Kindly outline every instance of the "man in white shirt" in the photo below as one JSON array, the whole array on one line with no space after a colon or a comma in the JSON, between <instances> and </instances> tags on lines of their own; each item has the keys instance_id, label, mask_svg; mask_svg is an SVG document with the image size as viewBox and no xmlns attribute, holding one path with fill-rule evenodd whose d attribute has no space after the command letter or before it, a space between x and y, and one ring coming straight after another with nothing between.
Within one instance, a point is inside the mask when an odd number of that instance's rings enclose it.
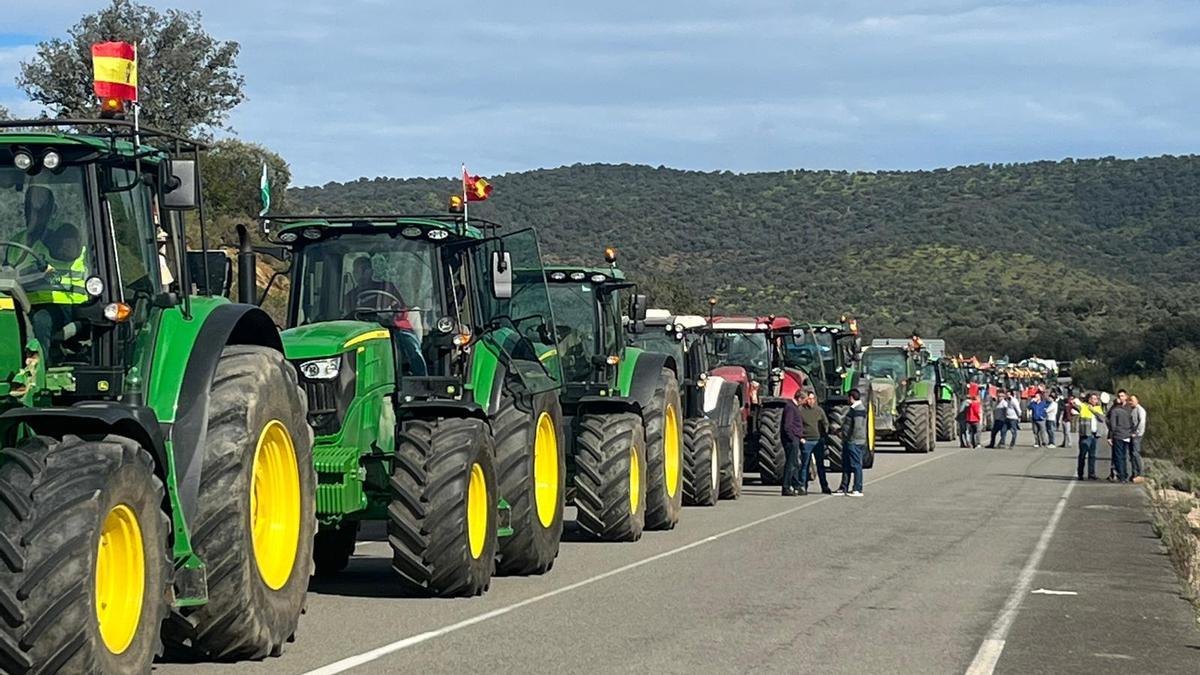
<instances>
[{"instance_id":1,"label":"man in white shirt","mask_svg":"<svg viewBox=\"0 0 1200 675\"><path fill-rule=\"evenodd\" d=\"M1000 438L1000 446L1003 447L1008 427L1009 429L1007 412L1010 404L1009 400L1003 391L999 391L997 395L997 401L993 410L993 423L991 439L989 443L986 447L992 449L996 448L996 439L998 433Z\"/></svg>"},{"instance_id":2,"label":"man in white shirt","mask_svg":"<svg viewBox=\"0 0 1200 675\"><path fill-rule=\"evenodd\" d=\"M1134 433L1131 440L1130 456L1131 464L1131 479L1136 478L1142 475L1142 459L1141 455L1142 441L1147 427L1147 413L1136 395L1131 395L1129 400L1132 406L1132 413L1134 428Z\"/></svg>"}]
</instances>

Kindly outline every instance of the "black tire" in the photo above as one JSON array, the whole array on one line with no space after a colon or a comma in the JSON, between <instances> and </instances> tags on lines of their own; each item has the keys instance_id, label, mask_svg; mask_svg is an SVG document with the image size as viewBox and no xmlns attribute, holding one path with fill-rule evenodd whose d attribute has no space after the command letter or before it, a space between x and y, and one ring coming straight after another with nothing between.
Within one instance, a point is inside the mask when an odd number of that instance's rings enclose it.
<instances>
[{"instance_id":1,"label":"black tire","mask_svg":"<svg viewBox=\"0 0 1200 675\"><path fill-rule=\"evenodd\" d=\"M67 436L61 441L36 436L17 447L0 450L0 672L13 675L40 673L112 673L121 675L150 672L152 660L162 652L159 630L166 615L170 593L169 522L163 509L164 483L155 475L152 457L132 440L111 436L96 441ZM132 513L141 532L144 577L139 618L130 643L119 656L101 638L96 608L97 559L104 522L119 504Z\"/></svg>"},{"instance_id":2,"label":"black tire","mask_svg":"<svg viewBox=\"0 0 1200 675\"><path fill-rule=\"evenodd\" d=\"M744 462L745 432L740 406L730 406L726 414L728 418L722 428L718 441L719 451L721 455L720 500L735 500L739 498L742 490Z\"/></svg>"},{"instance_id":3,"label":"black tire","mask_svg":"<svg viewBox=\"0 0 1200 675\"><path fill-rule=\"evenodd\" d=\"M924 403L909 403L901 406L897 418L897 434L900 442L908 452L927 453L933 451L933 423L931 406Z\"/></svg>"},{"instance_id":4,"label":"black tire","mask_svg":"<svg viewBox=\"0 0 1200 675\"><path fill-rule=\"evenodd\" d=\"M937 417L936 428L936 440L944 442L954 440L956 436L956 407L954 401L938 401L936 405L936 413Z\"/></svg>"},{"instance_id":5,"label":"black tire","mask_svg":"<svg viewBox=\"0 0 1200 675\"><path fill-rule=\"evenodd\" d=\"M497 573L509 575L543 574L551 569L559 552L563 528L563 512L565 501L565 455L561 407L555 391L532 396L532 410L521 410L513 397L505 394L501 400L498 413L492 421L500 495L510 504L510 521L514 531L512 536L498 540ZM544 415L547 426L542 434L552 434L555 457L553 475L537 476L535 447L538 431ZM539 505L537 501L538 477L555 486L553 504ZM548 464L543 467L544 473L550 474ZM542 520L549 516L549 523Z\"/></svg>"},{"instance_id":6,"label":"black tire","mask_svg":"<svg viewBox=\"0 0 1200 675\"><path fill-rule=\"evenodd\" d=\"M577 522L581 529L591 537L605 541L637 541L644 530L646 510L646 470L644 430L641 418L633 413L591 414L578 417L575 439L575 503L578 509ZM638 476L636 483L631 479L635 469Z\"/></svg>"},{"instance_id":7,"label":"black tire","mask_svg":"<svg viewBox=\"0 0 1200 675\"><path fill-rule=\"evenodd\" d=\"M825 456L829 463L827 471L839 474L842 470L844 454L844 446L843 429L850 410L850 405L835 405L826 413L829 425L828 434L825 440ZM866 465L864 460L864 469Z\"/></svg>"},{"instance_id":8,"label":"black tire","mask_svg":"<svg viewBox=\"0 0 1200 675\"><path fill-rule=\"evenodd\" d=\"M668 369L663 369L652 397L643 411L645 428L647 472L646 476L647 492L645 527L651 530L669 530L674 528L679 519L682 508L683 492L683 460L682 407L676 375ZM675 439L672 443L666 436L666 410L672 410L674 414Z\"/></svg>"},{"instance_id":9,"label":"black tire","mask_svg":"<svg viewBox=\"0 0 1200 675\"><path fill-rule=\"evenodd\" d=\"M223 349L210 390L208 426L196 517L191 525L193 547L207 566L208 604L176 611L165 626L164 638L172 649L212 660L257 659L281 654L284 644L293 637L303 608L308 584L313 571L316 480L312 454L313 434L307 422L307 403L293 367L275 350L261 346L231 345ZM291 443L298 483L298 537L293 561L278 589L267 584L255 551L252 524L255 458L265 433L276 421Z\"/></svg>"},{"instance_id":10,"label":"black tire","mask_svg":"<svg viewBox=\"0 0 1200 675\"><path fill-rule=\"evenodd\" d=\"M717 428L713 421L707 418L694 418L684 421L684 445L683 484L684 500L686 504L697 506L716 506L720 491L720 461L716 436Z\"/></svg>"},{"instance_id":11,"label":"black tire","mask_svg":"<svg viewBox=\"0 0 1200 675\"><path fill-rule=\"evenodd\" d=\"M783 475L786 456L782 435L782 426L783 408L779 407L761 408L759 415L759 432L756 439L757 453L757 464L761 483L769 485L777 485L781 483Z\"/></svg>"},{"instance_id":12,"label":"black tire","mask_svg":"<svg viewBox=\"0 0 1200 675\"><path fill-rule=\"evenodd\" d=\"M406 588L416 593L446 597L467 597L481 594L488 589L495 565L499 495L490 434L481 419L441 418L436 420L412 420L404 423L399 434L390 480L391 500L388 509L388 537L393 553L392 566ZM470 487L475 467L479 468L483 483L486 521L481 540L472 548L469 517Z\"/></svg>"},{"instance_id":13,"label":"black tire","mask_svg":"<svg viewBox=\"0 0 1200 675\"><path fill-rule=\"evenodd\" d=\"M355 550L359 525L358 521L343 521L339 526L323 527L317 531L314 542L314 552L315 575L319 577L330 577L345 570Z\"/></svg>"}]
</instances>

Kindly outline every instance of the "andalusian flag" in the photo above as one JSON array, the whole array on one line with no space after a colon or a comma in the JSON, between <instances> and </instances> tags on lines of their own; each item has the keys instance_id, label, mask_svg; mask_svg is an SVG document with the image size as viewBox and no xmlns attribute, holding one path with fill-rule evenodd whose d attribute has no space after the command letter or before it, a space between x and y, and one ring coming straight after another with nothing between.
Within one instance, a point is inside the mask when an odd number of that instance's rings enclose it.
<instances>
[{"instance_id":1,"label":"andalusian flag","mask_svg":"<svg viewBox=\"0 0 1200 675\"><path fill-rule=\"evenodd\" d=\"M94 77L94 93L101 99L118 99L122 101L138 101L137 78L137 55L135 46L125 42L108 42L92 45Z\"/></svg>"},{"instance_id":2,"label":"andalusian flag","mask_svg":"<svg viewBox=\"0 0 1200 675\"><path fill-rule=\"evenodd\" d=\"M268 174L268 167L264 160L260 181L260 190L261 194L262 208L259 213L259 217L264 217L270 209L271 200L270 193L270 188Z\"/></svg>"},{"instance_id":3,"label":"andalusian flag","mask_svg":"<svg viewBox=\"0 0 1200 675\"><path fill-rule=\"evenodd\" d=\"M463 171L463 190L465 196L468 202L488 200L493 188L483 177L469 175L464 164Z\"/></svg>"}]
</instances>

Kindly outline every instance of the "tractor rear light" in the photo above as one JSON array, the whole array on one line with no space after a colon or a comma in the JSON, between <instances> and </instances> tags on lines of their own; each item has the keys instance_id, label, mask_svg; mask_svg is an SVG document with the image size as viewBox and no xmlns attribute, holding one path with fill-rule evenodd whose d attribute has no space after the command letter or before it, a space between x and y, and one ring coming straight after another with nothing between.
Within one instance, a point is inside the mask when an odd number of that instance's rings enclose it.
<instances>
[{"instance_id":1,"label":"tractor rear light","mask_svg":"<svg viewBox=\"0 0 1200 675\"><path fill-rule=\"evenodd\" d=\"M107 320L116 323L122 323L129 319L132 313L132 309L127 303L109 303L104 309L104 315Z\"/></svg>"}]
</instances>

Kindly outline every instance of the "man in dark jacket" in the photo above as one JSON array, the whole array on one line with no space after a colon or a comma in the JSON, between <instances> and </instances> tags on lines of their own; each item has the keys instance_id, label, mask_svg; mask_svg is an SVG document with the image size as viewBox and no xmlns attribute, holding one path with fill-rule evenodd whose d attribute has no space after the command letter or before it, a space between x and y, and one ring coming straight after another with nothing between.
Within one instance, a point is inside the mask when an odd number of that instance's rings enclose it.
<instances>
[{"instance_id":1,"label":"man in dark jacket","mask_svg":"<svg viewBox=\"0 0 1200 675\"><path fill-rule=\"evenodd\" d=\"M1130 447L1136 431L1136 427L1126 391L1121 389L1117 394L1117 400L1107 414L1107 423L1112 451L1112 463L1116 480L1122 483L1129 482L1129 477L1126 459L1130 452Z\"/></svg>"},{"instance_id":2,"label":"man in dark jacket","mask_svg":"<svg viewBox=\"0 0 1200 675\"><path fill-rule=\"evenodd\" d=\"M844 447L842 483L834 495L857 497L863 497L863 462L867 441L868 424L866 407L861 400L861 394L858 389L852 389L849 393L851 407L846 419L844 429ZM853 476L853 485L849 484Z\"/></svg>"},{"instance_id":3,"label":"man in dark jacket","mask_svg":"<svg viewBox=\"0 0 1200 675\"><path fill-rule=\"evenodd\" d=\"M800 403L804 394L801 390L797 390L790 401L785 402L782 423L782 431L785 454L785 465L782 483L782 496L796 496L800 494L803 487L800 482L800 476L798 458L799 452L804 442L804 426L801 413Z\"/></svg>"},{"instance_id":4,"label":"man in dark jacket","mask_svg":"<svg viewBox=\"0 0 1200 675\"><path fill-rule=\"evenodd\" d=\"M827 481L825 462L825 446L828 429L828 419L823 409L818 405L815 393L810 391L805 396L801 410L803 426L810 436L803 445L800 458L800 479L802 486L800 490L801 495L807 494L807 489L810 479L810 464L815 457L816 470L822 493L832 494Z\"/></svg>"}]
</instances>

